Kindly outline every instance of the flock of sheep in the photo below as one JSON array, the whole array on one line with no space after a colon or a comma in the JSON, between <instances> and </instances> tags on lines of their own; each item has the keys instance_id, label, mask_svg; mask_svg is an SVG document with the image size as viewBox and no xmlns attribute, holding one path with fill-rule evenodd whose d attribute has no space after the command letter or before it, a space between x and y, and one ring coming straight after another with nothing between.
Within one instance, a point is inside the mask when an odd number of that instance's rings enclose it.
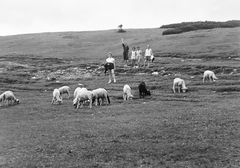
<instances>
[{"instance_id":1,"label":"flock of sheep","mask_svg":"<svg viewBox=\"0 0 240 168\"><path fill-rule=\"evenodd\" d=\"M95 103L95 106L102 105L106 100L110 105L110 99L107 90L103 88L100 88L92 90L91 91L86 88L83 87L83 84L80 88L80 86L76 88L73 94L73 106L76 108L82 108L84 103L89 103L89 108L92 108L92 104ZM70 92L71 88L68 86L62 86L62 87L54 89L53 94L53 96L51 104L61 104L63 103L62 96L63 94L67 94L69 99L70 97ZM126 84L123 88L123 99L125 100L129 100L133 98L133 95L131 94L131 90L130 86ZM139 90L140 96L151 95L149 90L148 92L147 88L146 90L146 86L145 82L141 82L139 85Z\"/></svg>"},{"instance_id":2,"label":"flock of sheep","mask_svg":"<svg viewBox=\"0 0 240 168\"><path fill-rule=\"evenodd\" d=\"M89 103L89 107L91 108L94 102L96 106L101 105L102 105L105 100L110 104L110 101L107 90L103 88L99 88L91 91L81 85L75 89L73 96L73 105L77 108L82 108L84 103L90 102ZM59 88L54 89L53 94L53 96L51 104L60 104L63 102L62 97L63 93L68 95L68 100L70 97L70 92L71 88L68 86L64 86ZM6 91L0 95L0 103L3 102L3 104L9 106L7 105L19 104L20 101L14 95L12 91ZM179 78L175 78L173 81L173 92L175 93L177 87L179 94L182 90L182 92L186 92L187 88L184 80ZM138 87L139 91L139 94L140 98L145 96L146 95L151 95L150 91L146 89L146 85L145 82L141 82ZM128 100L133 98L133 95L131 94L131 90L130 86L126 84L123 88L123 100ZM207 77L210 81L214 81L218 79L215 75L213 71L206 70L203 75L203 83Z\"/></svg>"},{"instance_id":3,"label":"flock of sheep","mask_svg":"<svg viewBox=\"0 0 240 168\"><path fill-rule=\"evenodd\" d=\"M179 88L178 89L179 94L180 93L182 89L182 92L186 92L187 88L184 80L179 78L175 78L173 82L173 90L174 94L176 92L176 88L175 87ZM203 75L203 81L204 83L207 78L208 78L210 82L213 81L213 82L218 79L215 75L216 74L212 71L208 70L206 70Z\"/></svg>"}]
</instances>

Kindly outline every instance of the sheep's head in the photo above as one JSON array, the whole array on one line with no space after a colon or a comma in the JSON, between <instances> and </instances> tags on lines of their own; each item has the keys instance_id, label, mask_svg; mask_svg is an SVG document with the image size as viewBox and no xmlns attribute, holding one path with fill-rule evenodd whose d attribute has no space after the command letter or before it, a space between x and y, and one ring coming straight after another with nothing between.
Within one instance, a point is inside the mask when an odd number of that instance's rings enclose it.
<instances>
[{"instance_id":1,"label":"sheep's head","mask_svg":"<svg viewBox=\"0 0 240 168\"><path fill-rule=\"evenodd\" d=\"M133 95L131 95L127 97L129 98L127 99L131 100L133 97Z\"/></svg>"},{"instance_id":2,"label":"sheep's head","mask_svg":"<svg viewBox=\"0 0 240 168\"><path fill-rule=\"evenodd\" d=\"M63 102L63 100L61 98L57 100L58 104L62 104Z\"/></svg>"},{"instance_id":3,"label":"sheep's head","mask_svg":"<svg viewBox=\"0 0 240 168\"><path fill-rule=\"evenodd\" d=\"M14 102L17 104L21 103L20 102L19 98L18 100L17 98Z\"/></svg>"},{"instance_id":4,"label":"sheep's head","mask_svg":"<svg viewBox=\"0 0 240 168\"><path fill-rule=\"evenodd\" d=\"M77 101L76 97L73 101L73 105L76 109L77 107Z\"/></svg>"},{"instance_id":5,"label":"sheep's head","mask_svg":"<svg viewBox=\"0 0 240 168\"><path fill-rule=\"evenodd\" d=\"M187 87L183 87L182 90L183 94L184 93L186 92L188 88Z\"/></svg>"},{"instance_id":6,"label":"sheep's head","mask_svg":"<svg viewBox=\"0 0 240 168\"><path fill-rule=\"evenodd\" d=\"M147 91L147 95L151 95L150 91L151 90Z\"/></svg>"}]
</instances>

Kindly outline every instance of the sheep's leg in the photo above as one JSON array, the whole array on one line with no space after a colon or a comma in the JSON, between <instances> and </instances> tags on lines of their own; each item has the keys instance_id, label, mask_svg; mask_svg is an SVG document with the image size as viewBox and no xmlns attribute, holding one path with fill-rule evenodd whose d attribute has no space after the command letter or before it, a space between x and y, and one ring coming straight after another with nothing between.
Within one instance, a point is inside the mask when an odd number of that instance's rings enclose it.
<instances>
[{"instance_id":1,"label":"sheep's leg","mask_svg":"<svg viewBox=\"0 0 240 168\"><path fill-rule=\"evenodd\" d=\"M98 101L99 101L98 97L95 97L95 106L98 106Z\"/></svg>"},{"instance_id":2,"label":"sheep's leg","mask_svg":"<svg viewBox=\"0 0 240 168\"><path fill-rule=\"evenodd\" d=\"M203 76L203 84L205 82L206 76Z\"/></svg>"},{"instance_id":3,"label":"sheep's leg","mask_svg":"<svg viewBox=\"0 0 240 168\"><path fill-rule=\"evenodd\" d=\"M124 93L123 95L123 100L127 99L126 98L126 95Z\"/></svg>"},{"instance_id":4,"label":"sheep's leg","mask_svg":"<svg viewBox=\"0 0 240 168\"><path fill-rule=\"evenodd\" d=\"M53 97L51 104L54 104L54 99Z\"/></svg>"},{"instance_id":5,"label":"sheep's leg","mask_svg":"<svg viewBox=\"0 0 240 168\"><path fill-rule=\"evenodd\" d=\"M80 102L80 108L84 107L83 106L83 102L84 101Z\"/></svg>"},{"instance_id":6,"label":"sheep's leg","mask_svg":"<svg viewBox=\"0 0 240 168\"><path fill-rule=\"evenodd\" d=\"M92 108L92 99L89 99L90 103L89 101L89 108ZM97 101L96 100L96 102L97 102Z\"/></svg>"},{"instance_id":7,"label":"sheep's leg","mask_svg":"<svg viewBox=\"0 0 240 168\"><path fill-rule=\"evenodd\" d=\"M81 102L79 100L77 103L77 109L79 109L81 104Z\"/></svg>"},{"instance_id":8,"label":"sheep's leg","mask_svg":"<svg viewBox=\"0 0 240 168\"><path fill-rule=\"evenodd\" d=\"M173 88L173 92L175 93L175 88Z\"/></svg>"},{"instance_id":9,"label":"sheep's leg","mask_svg":"<svg viewBox=\"0 0 240 168\"><path fill-rule=\"evenodd\" d=\"M178 86L178 90L179 94L181 91L180 90L180 86Z\"/></svg>"}]
</instances>

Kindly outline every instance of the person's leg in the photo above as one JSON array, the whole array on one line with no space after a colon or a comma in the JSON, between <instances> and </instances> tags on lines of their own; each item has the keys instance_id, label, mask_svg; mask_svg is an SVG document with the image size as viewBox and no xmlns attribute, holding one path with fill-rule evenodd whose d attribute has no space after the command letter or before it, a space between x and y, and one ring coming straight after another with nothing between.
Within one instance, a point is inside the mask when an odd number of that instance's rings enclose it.
<instances>
[{"instance_id":1,"label":"person's leg","mask_svg":"<svg viewBox=\"0 0 240 168\"><path fill-rule=\"evenodd\" d=\"M149 69L150 61L150 56L147 57L147 62L148 66L147 66Z\"/></svg>"},{"instance_id":2,"label":"person's leg","mask_svg":"<svg viewBox=\"0 0 240 168\"><path fill-rule=\"evenodd\" d=\"M133 67L135 67L136 63L136 59L134 59L133 62Z\"/></svg>"},{"instance_id":3,"label":"person's leg","mask_svg":"<svg viewBox=\"0 0 240 168\"><path fill-rule=\"evenodd\" d=\"M116 81L114 69L111 70L113 80L115 84Z\"/></svg>"},{"instance_id":4,"label":"person's leg","mask_svg":"<svg viewBox=\"0 0 240 168\"><path fill-rule=\"evenodd\" d=\"M112 72L113 71L109 70L109 82L107 83L111 83L111 80Z\"/></svg>"}]
</instances>

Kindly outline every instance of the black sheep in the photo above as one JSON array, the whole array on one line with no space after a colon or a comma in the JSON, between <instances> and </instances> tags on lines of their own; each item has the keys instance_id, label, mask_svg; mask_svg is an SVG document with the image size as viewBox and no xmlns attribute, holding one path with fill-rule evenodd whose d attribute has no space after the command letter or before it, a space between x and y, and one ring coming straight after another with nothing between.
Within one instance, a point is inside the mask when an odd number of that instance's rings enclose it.
<instances>
[{"instance_id":1,"label":"black sheep","mask_svg":"<svg viewBox=\"0 0 240 168\"><path fill-rule=\"evenodd\" d=\"M143 99L145 95L151 95L150 91L146 89L146 85L145 82L140 82L139 87L138 85L139 92L139 96L140 98L143 97Z\"/></svg>"}]
</instances>

